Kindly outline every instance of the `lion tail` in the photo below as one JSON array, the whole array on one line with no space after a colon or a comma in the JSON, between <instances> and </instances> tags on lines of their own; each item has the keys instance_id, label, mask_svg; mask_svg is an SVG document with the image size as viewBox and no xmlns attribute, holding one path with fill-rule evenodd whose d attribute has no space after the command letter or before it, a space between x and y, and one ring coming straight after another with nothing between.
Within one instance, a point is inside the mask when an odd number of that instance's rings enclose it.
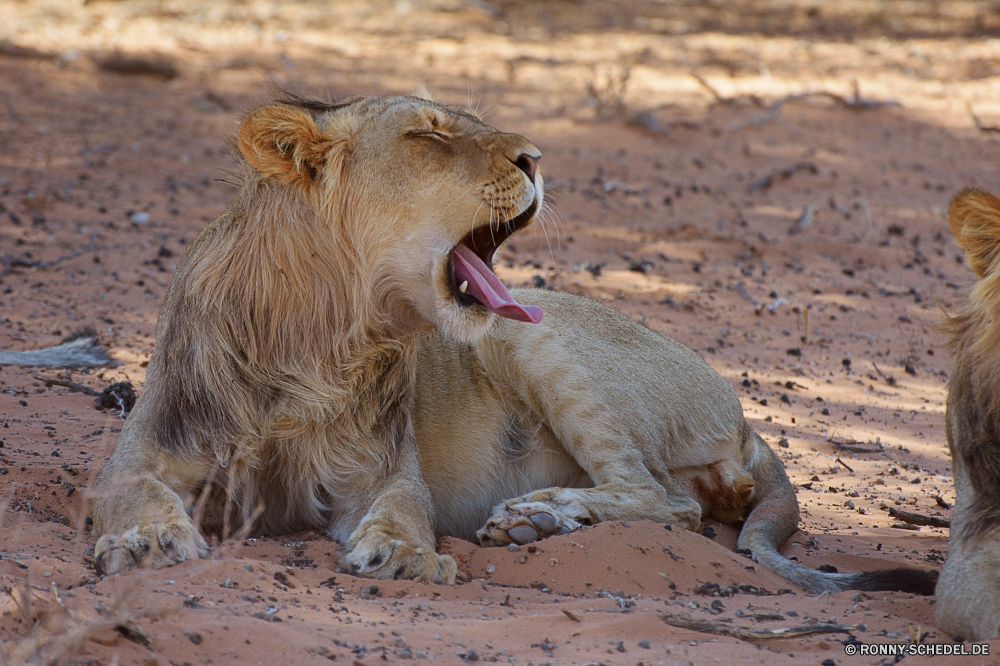
<instances>
[{"instance_id":1,"label":"lion tail","mask_svg":"<svg viewBox=\"0 0 1000 666\"><path fill-rule=\"evenodd\" d=\"M66 338L58 345L42 349L25 351L8 351L0 350L0 365L77 368L106 366L116 364L99 342L96 332L92 327L86 327L76 331Z\"/></svg>"},{"instance_id":2,"label":"lion tail","mask_svg":"<svg viewBox=\"0 0 1000 666\"><path fill-rule=\"evenodd\" d=\"M750 471L756 483L750 512L743 526L738 542L739 551L749 555L757 562L812 594L831 593L847 590L898 591L924 595L933 595L938 576L937 572L907 567L903 567L856 573L839 573L832 571L818 571L801 566L781 555L778 549L798 528L799 515L798 502L793 488L779 459L758 434L746 427L747 435L756 439L756 456Z\"/></svg>"}]
</instances>

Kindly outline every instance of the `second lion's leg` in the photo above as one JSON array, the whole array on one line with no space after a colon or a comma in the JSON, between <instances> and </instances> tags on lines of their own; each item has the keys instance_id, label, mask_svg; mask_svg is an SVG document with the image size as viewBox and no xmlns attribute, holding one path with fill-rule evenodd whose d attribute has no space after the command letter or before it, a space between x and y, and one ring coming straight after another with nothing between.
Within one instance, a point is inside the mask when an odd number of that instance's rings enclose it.
<instances>
[{"instance_id":1,"label":"second lion's leg","mask_svg":"<svg viewBox=\"0 0 1000 666\"><path fill-rule=\"evenodd\" d=\"M702 508L698 501L664 470L654 477L638 458L638 451L624 445L608 448L606 459L595 464L593 459L585 459L581 464L594 478L596 470L600 470L599 484L591 488L545 488L508 500L494 508L493 514L477 535L483 545L498 546L514 542L523 544L542 538L575 530L582 525L589 525L608 520L648 520L695 529L701 521Z\"/></svg>"}]
</instances>

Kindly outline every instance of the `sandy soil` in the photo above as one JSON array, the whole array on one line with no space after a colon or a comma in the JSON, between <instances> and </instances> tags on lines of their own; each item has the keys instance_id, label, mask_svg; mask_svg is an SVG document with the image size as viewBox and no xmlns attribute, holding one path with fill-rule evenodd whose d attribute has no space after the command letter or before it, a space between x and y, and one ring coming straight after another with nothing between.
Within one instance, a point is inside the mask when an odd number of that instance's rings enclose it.
<instances>
[{"instance_id":1,"label":"sandy soil","mask_svg":"<svg viewBox=\"0 0 1000 666\"><path fill-rule=\"evenodd\" d=\"M0 2L0 253L10 265L0 280L0 347L44 348L81 325L95 325L121 365L71 377L95 390L126 378L141 388L160 304L185 246L234 196L221 171L232 164L225 145L242 110L267 94L268 83L336 94L406 92L427 84L441 100L480 109L493 125L528 136L541 148L551 205L541 221L502 249L497 273L510 284L540 284L587 295L691 346L734 385L752 424L778 452L799 492L803 524L785 550L805 564L855 570L902 564L938 568L947 554L947 529L900 529L890 507L948 519L954 493L942 421L949 359L936 326L967 290L970 275L943 219L950 196L966 185L997 188L997 133L987 128L1000 124L1000 40L1000 12L989 2L735 2L722 8L680 3L441 0L364 3ZM208 560L98 580L88 555L86 492L114 445L122 422L115 413L95 411L92 398L38 380L29 369L0 368L0 580L0 651L9 663L160 664L241 664L370 663L428 659L542 664L893 663L892 658L846 657L843 642L948 641L933 625L934 600L893 593L810 596L733 552L736 534L717 524L712 537L648 523L607 523L512 552L446 539L440 546L463 561L462 582L452 587L360 580L338 571L337 546L318 533L223 543ZM746 629L852 624L851 632L751 641L671 626L662 619L694 618ZM8 261L49 262L82 249L76 256L31 269ZM982 659L937 657L933 663L987 663Z\"/></svg>"}]
</instances>

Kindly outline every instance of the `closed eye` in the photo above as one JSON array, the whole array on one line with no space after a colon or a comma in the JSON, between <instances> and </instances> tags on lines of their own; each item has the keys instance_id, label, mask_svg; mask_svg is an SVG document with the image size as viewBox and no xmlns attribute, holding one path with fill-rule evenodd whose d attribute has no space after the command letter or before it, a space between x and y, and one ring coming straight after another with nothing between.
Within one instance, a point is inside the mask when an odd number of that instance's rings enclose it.
<instances>
[{"instance_id":1,"label":"closed eye","mask_svg":"<svg viewBox=\"0 0 1000 666\"><path fill-rule=\"evenodd\" d=\"M448 141L451 137L446 133L439 130L415 130L409 133L413 136L425 137L432 138L443 141Z\"/></svg>"}]
</instances>

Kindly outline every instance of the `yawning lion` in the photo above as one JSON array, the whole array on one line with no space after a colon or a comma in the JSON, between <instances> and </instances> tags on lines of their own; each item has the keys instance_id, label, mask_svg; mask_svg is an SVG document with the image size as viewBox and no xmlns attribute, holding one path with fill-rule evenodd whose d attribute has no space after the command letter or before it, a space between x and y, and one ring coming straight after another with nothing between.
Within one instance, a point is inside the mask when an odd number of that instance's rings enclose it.
<instances>
[{"instance_id":1,"label":"yawning lion","mask_svg":"<svg viewBox=\"0 0 1000 666\"><path fill-rule=\"evenodd\" d=\"M540 151L522 136L499 132L463 110L415 97L356 98L330 104L291 98L254 110L242 122L237 139L245 171L233 205L198 236L181 261L160 316L144 390L97 485L94 512L98 562L111 573L145 562L158 566L208 554L194 517L213 520L224 535L239 525L258 534L319 528L343 543L342 561L362 576L452 582L457 569L452 558L435 553L435 535L478 537L485 545L523 543L601 521L647 519L695 529L704 515L743 525L738 545L764 565L811 591L900 587L928 592L928 578L912 570L864 574L827 574L806 569L782 557L776 548L798 527L797 499L777 457L747 423L734 389L689 349L589 299L542 290L507 290L491 269L498 245L534 220L543 202Z\"/></svg>"}]
</instances>

